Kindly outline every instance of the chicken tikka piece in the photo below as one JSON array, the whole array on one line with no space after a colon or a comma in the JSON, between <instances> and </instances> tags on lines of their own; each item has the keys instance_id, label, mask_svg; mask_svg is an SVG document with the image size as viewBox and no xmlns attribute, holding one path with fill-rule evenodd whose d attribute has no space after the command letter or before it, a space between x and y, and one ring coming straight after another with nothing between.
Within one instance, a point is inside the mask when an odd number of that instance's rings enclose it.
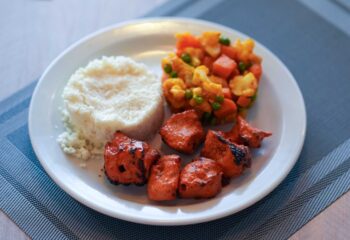
<instances>
[{"instance_id":1,"label":"chicken tikka piece","mask_svg":"<svg viewBox=\"0 0 350 240\"><path fill-rule=\"evenodd\" d=\"M205 134L204 130L197 114L195 110L188 110L183 112L172 115L165 123L161 129L160 132L162 139L168 146L180 152L189 154L193 153L200 143L204 140Z\"/></svg>"},{"instance_id":2,"label":"chicken tikka piece","mask_svg":"<svg viewBox=\"0 0 350 240\"><path fill-rule=\"evenodd\" d=\"M221 191L222 187L221 183L222 179L222 169L216 161L204 157L200 157L187 164L182 170L180 174L179 187L179 194L181 198L210 198L216 196Z\"/></svg>"},{"instance_id":3,"label":"chicken tikka piece","mask_svg":"<svg viewBox=\"0 0 350 240\"><path fill-rule=\"evenodd\" d=\"M148 194L148 198L155 201L161 201L172 200L176 199L179 181L181 158L177 155L166 155L161 157L152 167L149 179L147 188Z\"/></svg>"},{"instance_id":4,"label":"chicken tikka piece","mask_svg":"<svg viewBox=\"0 0 350 240\"><path fill-rule=\"evenodd\" d=\"M254 127L249 124L243 117L239 116L238 116L235 124L233 128L228 132L223 133L224 137L231 142L244 145L253 148L259 148L264 138L271 136L273 134L270 132L264 131Z\"/></svg>"},{"instance_id":5,"label":"chicken tikka piece","mask_svg":"<svg viewBox=\"0 0 350 240\"><path fill-rule=\"evenodd\" d=\"M132 139L120 132L116 132L112 141L108 142L105 147L104 156L105 163L104 164L105 173L109 181L114 184L123 184L127 185L131 184L142 185L147 182L153 163L159 159L160 155L157 150L154 149L145 142Z\"/></svg>"},{"instance_id":6,"label":"chicken tikka piece","mask_svg":"<svg viewBox=\"0 0 350 240\"><path fill-rule=\"evenodd\" d=\"M240 176L243 172L245 168L249 168L251 164L251 155L248 147L241 145L236 144L227 140L220 132L209 130L206 137L205 141L204 146L201 152L201 156L215 160L222 168L225 177L229 178L234 177Z\"/></svg>"}]
</instances>

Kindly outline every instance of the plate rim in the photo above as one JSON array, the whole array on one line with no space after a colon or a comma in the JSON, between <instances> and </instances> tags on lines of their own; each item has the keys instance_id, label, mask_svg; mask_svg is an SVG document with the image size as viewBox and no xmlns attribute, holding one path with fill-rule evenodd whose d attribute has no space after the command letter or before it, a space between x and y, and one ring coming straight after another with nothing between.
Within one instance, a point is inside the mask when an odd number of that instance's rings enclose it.
<instances>
[{"instance_id":1,"label":"plate rim","mask_svg":"<svg viewBox=\"0 0 350 240\"><path fill-rule=\"evenodd\" d=\"M72 190L62 181L54 173L40 155L39 151L39 147L35 144L33 128L33 106L39 90L42 81L59 60L72 50L92 38L109 31L128 25L149 22L169 21L180 22L192 22L196 24L204 25L229 32L235 32L246 37L250 36L235 29L216 23L204 20L184 17L153 17L149 18L140 18L122 22L104 27L83 37L69 46L63 51L46 67L37 84L33 92L29 107L28 120L29 137L34 151L40 163L48 175L59 187L73 198L86 206L106 215L131 222L149 225L161 225L165 226L186 225L211 221L228 216L241 211L246 208L253 205L269 194L284 180L296 163L299 157L305 141L307 122L307 117L305 103L302 93L293 75L282 61L270 50L258 41L254 39L257 44L277 61L292 81L301 104L302 111L300 112L301 126L301 139L297 145L294 158L290 161L284 172L268 186L264 192L242 205L239 209L227 209L225 211L203 217L180 219L174 219L160 220L141 217L137 217L131 216L126 213L118 213L105 210L100 208L91 201L85 201L78 192Z\"/></svg>"}]
</instances>

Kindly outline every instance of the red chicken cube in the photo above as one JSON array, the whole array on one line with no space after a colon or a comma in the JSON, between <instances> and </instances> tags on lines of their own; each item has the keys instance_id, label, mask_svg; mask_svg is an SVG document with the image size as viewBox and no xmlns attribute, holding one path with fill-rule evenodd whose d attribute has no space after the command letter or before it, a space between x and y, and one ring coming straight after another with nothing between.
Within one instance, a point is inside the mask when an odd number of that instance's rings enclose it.
<instances>
[{"instance_id":1,"label":"red chicken cube","mask_svg":"<svg viewBox=\"0 0 350 240\"><path fill-rule=\"evenodd\" d=\"M248 147L242 145L238 145L227 140L221 133L214 131L209 130L207 134L204 146L201 152L201 156L205 157L210 158L218 162L218 164L223 168L224 177L235 177L240 176L243 172L245 168L250 167L251 161L251 155Z\"/></svg>"},{"instance_id":2,"label":"red chicken cube","mask_svg":"<svg viewBox=\"0 0 350 240\"><path fill-rule=\"evenodd\" d=\"M197 147L203 140L205 136L204 130L202 126L198 116L195 110L188 110L180 113L174 114L169 118L161 129L160 132L163 141L170 147L180 152L186 153L190 154L194 152Z\"/></svg>"},{"instance_id":3,"label":"red chicken cube","mask_svg":"<svg viewBox=\"0 0 350 240\"><path fill-rule=\"evenodd\" d=\"M263 139L272 135L272 133L261 130L257 128L252 127L243 117L239 116L238 115L236 123L230 132L224 133L225 138L226 138L231 142L239 144L242 144L252 148L259 148Z\"/></svg>"},{"instance_id":4,"label":"red chicken cube","mask_svg":"<svg viewBox=\"0 0 350 240\"><path fill-rule=\"evenodd\" d=\"M142 185L146 183L150 173L151 167L155 161L157 161L160 156L158 152L154 149L150 147L147 143L140 141L135 140L128 137L120 132L116 132L113 140L109 142L105 145L104 158L105 163L104 165L105 173L109 181L114 184L119 184L119 183L127 185L130 184Z\"/></svg>"},{"instance_id":5,"label":"red chicken cube","mask_svg":"<svg viewBox=\"0 0 350 240\"><path fill-rule=\"evenodd\" d=\"M185 198L210 198L215 196L221 191L222 187L221 183L222 179L222 169L216 161L207 158L199 157L199 158L187 164L182 170L180 174L179 191L180 197Z\"/></svg>"},{"instance_id":6,"label":"red chicken cube","mask_svg":"<svg viewBox=\"0 0 350 240\"><path fill-rule=\"evenodd\" d=\"M151 171L147 186L148 194L149 199L156 201L160 201L171 200L175 199L178 187L180 171L181 158L177 155L167 155L160 158L157 163L153 165Z\"/></svg>"}]
</instances>

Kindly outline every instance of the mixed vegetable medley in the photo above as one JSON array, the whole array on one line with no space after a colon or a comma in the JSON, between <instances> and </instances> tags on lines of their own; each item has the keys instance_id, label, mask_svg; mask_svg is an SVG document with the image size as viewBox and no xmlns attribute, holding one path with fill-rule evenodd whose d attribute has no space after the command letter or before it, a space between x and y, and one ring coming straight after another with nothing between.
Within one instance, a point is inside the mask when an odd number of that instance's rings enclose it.
<instances>
[{"instance_id":1,"label":"mixed vegetable medley","mask_svg":"<svg viewBox=\"0 0 350 240\"><path fill-rule=\"evenodd\" d=\"M262 74L261 58L253 52L255 42L251 39L243 40L238 39L233 43L219 32L205 32L200 36L194 36L187 32L176 34L176 52L171 53L166 57L162 59L163 79L163 89L164 95L173 112L180 112L189 109L195 109L204 123L216 124L234 121L238 113L244 115L246 111L253 103L256 98L260 78Z\"/></svg>"}]
</instances>

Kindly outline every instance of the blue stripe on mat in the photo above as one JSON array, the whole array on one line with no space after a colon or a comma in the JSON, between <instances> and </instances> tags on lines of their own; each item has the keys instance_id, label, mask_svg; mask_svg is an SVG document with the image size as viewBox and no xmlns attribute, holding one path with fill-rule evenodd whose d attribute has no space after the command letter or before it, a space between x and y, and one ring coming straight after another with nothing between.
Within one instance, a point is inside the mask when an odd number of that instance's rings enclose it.
<instances>
[{"instance_id":1,"label":"blue stripe on mat","mask_svg":"<svg viewBox=\"0 0 350 240\"><path fill-rule=\"evenodd\" d=\"M22 111L28 108L30 103L31 97L28 97L16 105L12 108L0 115L0 124L1 124L8 120L13 116Z\"/></svg>"},{"instance_id":2,"label":"blue stripe on mat","mask_svg":"<svg viewBox=\"0 0 350 240\"><path fill-rule=\"evenodd\" d=\"M219 0L211 1L196 1L182 0L173 1L153 12L160 15L168 14L203 18L232 27L247 33L266 45L282 59L292 71L297 79L305 98L308 115L308 130L304 148L296 165L284 181L268 196L256 204L234 215L215 221L191 226L173 227L149 226L131 223L111 218L98 213L82 205L71 198L56 185L51 180L43 170L34 154L29 141L27 124L23 117L27 114L28 100L33 89L33 84L0 104L0 126L8 130L0 129L0 149L0 185L0 207L7 214L31 237L39 239L73 238L92 239L231 239L286 239L350 188L350 126L348 122L350 115L349 95L350 83L344 76L350 76L350 69L344 64L337 64L335 68L330 63L350 63L350 45L348 36L296 1L280 1L276 0L256 1ZM327 55L327 62L322 57Z\"/></svg>"},{"instance_id":3,"label":"blue stripe on mat","mask_svg":"<svg viewBox=\"0 0 350 240\"><path fill-rule=\"evenodd\" d=\"M2 115L6 112L8 111L16 105L28 98L31 97L31 96L36 85L37 81L32 81L32 83L31 83L11 96L5 99L0 102L0 115Z\"/></svg>"}]
</instances>

